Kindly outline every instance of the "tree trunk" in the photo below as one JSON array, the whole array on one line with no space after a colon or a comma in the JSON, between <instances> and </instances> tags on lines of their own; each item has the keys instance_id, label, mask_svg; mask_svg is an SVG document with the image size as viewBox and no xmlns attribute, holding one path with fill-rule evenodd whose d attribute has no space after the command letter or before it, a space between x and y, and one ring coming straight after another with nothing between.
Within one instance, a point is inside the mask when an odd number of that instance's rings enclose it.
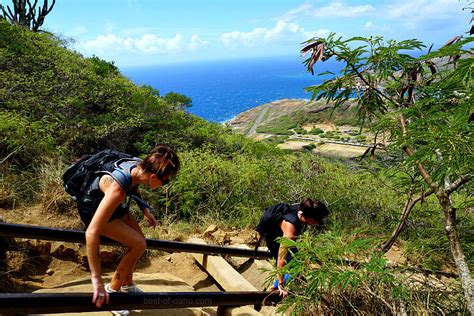
<instances>
[{"instance_id":1,"label":"tree trunk","mask_svg":"<svg viewBox=\"0 0 474 316\"><path fill-rule=\"evenodd\" d=\"M462 249L457 228L455 221L456 215L456 211L451 202L448 194L444 189L440 189L440 191L436 194L444 212L446 225L445 229L449 242L452 254L454 259L464 292L465 297L468 309L473 316L474 314L474 286L471 274Z\"/></svg>"},{"instance_id":2,"label":"tree trunk","mask_svg":"<svg viewBox=\"0 0 474 316\"><path fill-rule=\"evenodd\" d=\"M436 195L445 215L445 220L446 224L445 229L449 242L451 250L461 282L462 287L464 291L464 295L468 309L473 316L474 316L474 286L470 271L465 259L455 221L456 217L456 211L451 202L449 195L462 185L470 180L470 174L463 175L450 185L447 182L445 188L441 187L433 180L428 172L421 163L417 163L417 167L420 174L433 192L436 192ZM408 136L407 123L402 113L398 116L403 136ZM412 156L414 152L414 149L408 146L402 147L408 156Z\"/></svg>"}]
</instances>

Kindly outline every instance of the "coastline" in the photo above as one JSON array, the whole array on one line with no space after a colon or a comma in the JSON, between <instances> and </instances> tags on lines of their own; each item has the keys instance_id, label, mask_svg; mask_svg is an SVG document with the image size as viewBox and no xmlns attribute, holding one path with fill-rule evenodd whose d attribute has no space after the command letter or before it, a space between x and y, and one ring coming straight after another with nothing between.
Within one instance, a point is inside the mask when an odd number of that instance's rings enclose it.
<instances>
[{"instance_id":1,"label":"coastline","mask_svg":"<svg viewBox=\"0 0 474 316\"><path fill-rule=\"evenodd\" d=\"M258 105L252 108L245 111L241 112L226 120L221 122L219 122L219 124L226 125L232 125L235 121L243 116L247 113L258 111L266 107L268 107L276 104L283 105L283 106L288 104L297 102L300 103L304 103L306 104L312 101L310 99L300 98L282 98L284 99L279 99Z\"/></svg>"}]
</instances>

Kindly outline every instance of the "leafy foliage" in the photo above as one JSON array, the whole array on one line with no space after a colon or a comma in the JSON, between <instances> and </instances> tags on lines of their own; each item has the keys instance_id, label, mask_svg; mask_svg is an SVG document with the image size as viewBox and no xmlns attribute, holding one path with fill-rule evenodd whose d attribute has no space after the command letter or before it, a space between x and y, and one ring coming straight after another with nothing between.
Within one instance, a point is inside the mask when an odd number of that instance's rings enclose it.
<instances>
[{"instance_id":1,"label":"leafy foliage","mask_svg":"<svg viewBox=\"0 0 474 316\"><path fill-rule=\"evenodd\" d=\"M281 270L294 276L288 287L292 295L285 299L280 309L288 311L293 315L312 314L351 314L356 313L366 315L382 314L421 313L433 313L441 309L447 313L464 312L464 306L459 283L452 283L444 284L435 278L428 280L438 285L434 287L426 287L420 286L418 275L406 272L402 269L389 266L387 261L380 253L372 252L376 245L380 242L379 238L370 237L371 233L366 229L362 227L353 230L334 228L317 236L306 234L297 242L285 239L280 240L282 244L288 247L297 247L299 251L293 254L293 259ZM425 304L426 300L430 301L429 305Z\"/></svg>"},{"instance_id":2,"label":"leafy foliage","mask_svg":"<svg viewBox=\"0 0 474 316\"><path fill-rule=\"evenodd\" d=\"M408 198L403 211L403 217L391 238L383 247L389 247L406 224L406 219L412 208L427 195L434 193L444 214L430 214L446 224L445 229L461 280L468 309L474 312L474 294L469 269L466 263L460 239L456 221L456 209L450 197L453 191L459 190L461 184L468 195L472 194L473 181L469 181L473 173L474 152L472 148L474 127L472 123L473 73L473 62L472 53L467 49L474 39L457 37L437 51L417 58L410 55L406 52L425 48L419 40L385 41L380 37L356 37L345 40L332 34L326 39L315 39L308 41L302 51L313 53L305 62L311 72L316 62L333 58L345 64L339 75L325 81L321 85L308 88L313 94L313 98L330 100L340 107L353 98L357 99L358 111L363 123L367 120L376 122L373 127L376 136L379 132L388 132L390 144L389 149L394 158L391 167L397 167L408 175L410 180ZM422 191L418 198L413 197L414 191ZM401 151L406 155L393 154Z\"/></svg>"},{"instance_id":3,"label":"leafy foliage","mask_svg":"<svg viewBox=\"0 0 474 316\"><path fill-rule=\"evenodd\" d=\"M406 52L414 50L420 50L425 46L418 40L391 41L384 42L381 37L356 37L345 40L332 34L324 41L326 58L333 58L346 64L339 76L327 80L321 85L307 88L313 93L313 98L331 101L340 106L356 97L359 115L364 119L377 119L378 123L373 131L388 131L391 136L391 148L395 150L407 146L414 147L415 154L404 162L416 167L416 163L422 163L439 183L443 183L446 175L453 178L472 171L473 149L469 144L473 142L473 125L468 121L472 111L473 85L473 59L469 51L462 48L472 42L472 38L464 39L453 45L417 58L413 57ZM407 123L408 131L404 134L399 126L400 114ZM461 55L466 57L456 61L455 69L449 57ZM440 164L434 152L439 152L443 159L443 164ZM434 67L439 71L432 73L429 66Z\"/></svg>"},{"instance_id":4,"label":"leafy foliage","mask_svg":"<svg viewBox=\"0 0 474 316\"><path fill-rule=\"evenodd\" d=\"M170 92L165 95L164 100L170 104L171 104L180 109L183 109L188 108L192 106L192 99L181 94L173 92Z\"/></svg>"}]
</instances>

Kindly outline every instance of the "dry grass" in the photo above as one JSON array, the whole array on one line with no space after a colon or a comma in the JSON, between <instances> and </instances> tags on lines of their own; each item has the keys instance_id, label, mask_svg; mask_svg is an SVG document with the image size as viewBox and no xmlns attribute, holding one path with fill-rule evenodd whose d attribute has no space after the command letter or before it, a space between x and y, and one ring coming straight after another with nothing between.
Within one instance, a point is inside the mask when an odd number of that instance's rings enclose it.
<instances>
[{"instance_id":1,"label":"dry grass","mask_svg":"<svg viewBox=\"0 0 474 316\"><path fill-rule=\"evenodd\" d=\"M76 208L74 202L69 195L65 192L62 181L62 177L65 167L62 163L54 160L49 160L43 164L39 172L39 181L40 187L39 200L43 211L50 214L69 214L76 213Z\"/></svg>"}]
</instances>

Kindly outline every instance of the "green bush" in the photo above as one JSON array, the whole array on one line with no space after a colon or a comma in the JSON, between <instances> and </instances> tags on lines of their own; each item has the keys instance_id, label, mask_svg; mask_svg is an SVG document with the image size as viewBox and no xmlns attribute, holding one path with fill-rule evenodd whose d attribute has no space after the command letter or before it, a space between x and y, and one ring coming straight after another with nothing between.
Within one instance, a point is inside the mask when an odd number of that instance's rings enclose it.
<instances>
[{"instance_id":1,"label":"green bush","mask_svg":"<svg viewBox=\"0 0 474 316\"><path fill-rule=\"evenodd\" d=\"M321 136L322 138L324 134L324 137L328 138L332 138L335 137L335 132L333 131L328 131L326 132L322 135Z\"/></svg>"},{"instance_id":2,"label":"green bush","mask_svg":"<svg viewBox=\"0 0 474 316\"><path fill-rule=\"evenodd\" d=\"M286 135L274 135L274 136L266 138L262 141L262 142L273 145L277 145L285 142L288 138L288 136Z\"/></svg>"},{"instance_id":3,"label":"green bush","mask_svg":"<svg viewBox=\"0 0 474 316\"><path fill-rule=\"evenodd\" d=\"M324 132L325 131L319 128L315 128L313 129L308 133L315 135L323 134Z\"/></svg>"},{"instance_id":4,"label":"green bush","mask_svg":"<svg viewBox=\"0 0 474 316\"><path fill-rule=\"evenodd\" d=\"M300 127L297 127L293 129L294 132L298 134L306 134L307 132L306 130Z\"/></svg>"},{"instance_id":5,"label":"green bush","mask_svg":"<svg viewBox=\"0 0 474 316\"><path fill-rule=\"evenodd\" d=\"M150 198L162 209L166 208L169 215L176 219L190 220L194 222L221 221L231 226L246 227L255 225L263 209L269 205L281 202L297 203L307 196L319 199L329 205L335 219L342 225L355 226L372 221L383 222L397 209L394 204L398 199L390 187L380 187L378 180L368 173L351 173L342 165L335 165L327 163L310 154L286 154L280 151L261 152L259 156L252 152L236 155L216 154L210 149L205 150L179 153L184 164L177 178L167 190L165 195L150 194ZM377 193L365 194L373 189L377 187Z\"/></svg>"},{"instance_id":6,"label":"green bush","mask_svg":"<svg viewBox=\"0 0 474 316\"><path fill-rule=\"evenodd\" d=\"M311 151L316 148L316 144L312 143L306 145L304 145L303 148L308 151Z\"/></svg>"},{"instance_id":7,"label":"green bush","mask_svg":"<svg viewBox=\"0 0 474 316\"><path fill-rule=\"evenodd\" d=\"M299 127L288 115L282 115L266 122L265 124L261 124L257 129L257 133L270 133L280 135L291 135L294 133L289 130Z\"/></svg>"}]
</instances>

